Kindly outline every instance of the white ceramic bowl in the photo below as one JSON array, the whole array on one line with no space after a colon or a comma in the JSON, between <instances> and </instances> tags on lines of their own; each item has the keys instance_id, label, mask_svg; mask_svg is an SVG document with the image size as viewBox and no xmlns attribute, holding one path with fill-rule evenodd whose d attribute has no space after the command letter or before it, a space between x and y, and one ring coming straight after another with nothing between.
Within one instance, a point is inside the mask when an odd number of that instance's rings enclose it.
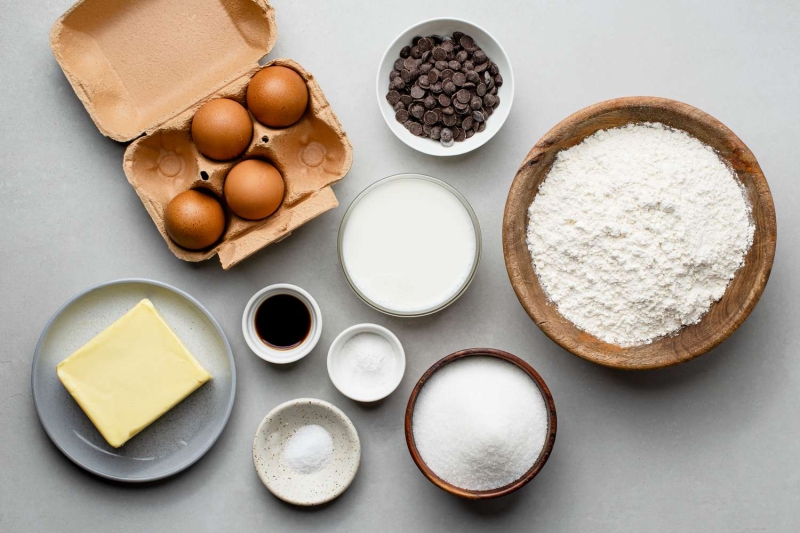
<instances>
[{"instance_id":1,"label":"white ceramic bowl","mask_svg":"<svg viewBox=\"0 0 800 533\"><path fill-rule=\"evenodd\" d=\"M289 284L275 284L258 291L248 302L244 310L242 320L242 328L244 337L251 350L259 357L269 362L277 364L284 364L296 361L304 357L314 349L321 335L322 329L322 316L319 306L312 296L302 288ZM262 302L271 297L280 294L286 294L294 296L302 301L310 311L311 317L311 329L305 340L294 348L283 350L272 348L262 341L255 329L255 315Z\"/></svg>"},{"instance_id":2,"label":"white ceramic bowl","mask_svg":"<svg viewBox=\"0 0 800 533\"><path fill-rule=\"evenodd\" d=\"M402 345L397 337L389 330L379 325L366 323L353 326L340 333L330 346L327 359L327 367L330 378L336 388L347 397L360 402L373 402L384 398L391 394L399 385L403 377L405 369L405 355ZM369 333L377 335L383 338L392 346L395 363L394 372L389 380L379 386L363 389L356 386L345 378L343 374L345 370L342 348L351 338L362 333Z\"/></svg>"},{"instance_id":3,"label":"white ceramic bowl","mask_svg":"<svg viewBox=\"0 0 800 533\"><path fill-rule=\"evenodd\" d=\"M515 88L513 71L508 56L500 44L488 31L468 21L452 18L438 18L424 21L408 28L397 37L386 50L379 64L376 80L377 99L380 110L388 126L400 140L409 146L423 153L438 156L454 156L469 152L488 142L500 129L509 115L513 101ZM476 43L498 67L504 83L498 90L500 104L486 123L486 129L463 142L455 142L449 147L442 146L440 142L431 139L414 136L400 123L395 119L395 111L385 98L389 88L389 75L401 49L410 44L414 36L451 35L455 31L460 31L473 37Z\"/></svg>"},{"instance_id":4,"label":"white ceramic bowl","mask_svg":"<svg viewBox=\"0 0 800 533\"><path fill-rule=\"evenodd\" d=\"M263 419L256 432L253 444L253 460L258 476L267 488L277 497L289 503L305 506L319 505L334 499L344 492L351 484L360 466L361 448L358 433L349 418L340 410L328 402L316 399L303 398L289 401L276 407ZM284 461L283 452L289 438L305 425L319 425L329 432L333 442L333 455L329 463L316 472L306 474L296 472Z\"/></svg>"}]
</instances>

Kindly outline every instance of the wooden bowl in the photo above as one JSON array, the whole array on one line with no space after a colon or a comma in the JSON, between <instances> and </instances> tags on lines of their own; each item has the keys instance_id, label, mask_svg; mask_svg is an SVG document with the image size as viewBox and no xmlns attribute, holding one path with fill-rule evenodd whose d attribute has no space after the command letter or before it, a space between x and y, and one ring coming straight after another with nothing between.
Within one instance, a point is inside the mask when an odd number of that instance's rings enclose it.
<instances>
[{"instance_id":1,"label":"wooden bowl","mask_svg":"<svg viewBox=\"0 0 800 533\"><path fill-rule=\"evenodd\" d=\"M725 340L743 323L758 301L768 280L774 258L777 235L775 209L767 182L753 154L735 134L719 121L698 109L680 102L656 97L625 97L606 101L588 107L566 118L542 137L525 158L514 179L506 203L503 226L503 243L506 266L513 287L524 309L543 332L566 350L587 360L606 366L623 369L646 369L663 367L685 362L707 352ZM746 192L755 225L754 241L745 258L745 264L737 273L721 299L713 304L705 316L696 324L684 327L675 334L657 339L650 344L625 348L605 342L579 329L561 315L545 295L534 269L526 240L528 220L527 211L549 171L558 151L577 145L596 131L638 122L658 122L685 131L711 147L732 167Z\"/></svg>"},{"instance_id":2,"label":"wooden bowl","mask_svg":"<svg viewBox=\"0 0 800 533\"><path fill-rule=\"evenodd\" d=\"M424 476L436 486L451 494L468 499L477 500L494 498L506 495L517 490L525 485L538 474L550 456L555 442L557 423L554 401L551 392L539 374L527 363L518 357L503 351L487 348L473 348L452 353L433 364L421 377L412 391L407 406L405 416L405 434L408 447L413 460ZM494 489L481 491L464 489L451 484L438 477L427 465L422 458L416 446L413 433L413 414L416 401L421 389L434 373L451 362L470 356L486 356L498 358L512 363L529 375L541 392L548 411L548 430L543 448L537 459L528 471L517 480L507 485Z\"/></svg>"}]
</instances>

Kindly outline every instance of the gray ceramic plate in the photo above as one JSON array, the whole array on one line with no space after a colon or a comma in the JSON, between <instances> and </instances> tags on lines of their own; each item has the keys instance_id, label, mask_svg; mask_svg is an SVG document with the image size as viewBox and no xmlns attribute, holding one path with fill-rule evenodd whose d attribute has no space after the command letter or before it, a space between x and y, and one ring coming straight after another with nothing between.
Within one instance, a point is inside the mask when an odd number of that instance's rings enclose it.
<instances>
[{"instance_id":1,"label":"gray ceramic plate","mask_svg":"<svg viewBox=\"0 0 800 533\"><path fill-rule=\"evenodd\" d=\"M35 351L32 370L32 384L34 404L46 432L60 450L77 465L101 477L123 482L146 482L165 478L186 469L202 457L217 440L228 420L234 402L236 378L234 362L230 346L219 324L199 302L181 290L160 282L141 279L123 279L96 286L74 297L58 310L43 331ZM56 365L143 299L148 297L189 350L212 375L212 379L155 422L118 449L110 447L56 377Z\"/></svg>"}]
</instances>

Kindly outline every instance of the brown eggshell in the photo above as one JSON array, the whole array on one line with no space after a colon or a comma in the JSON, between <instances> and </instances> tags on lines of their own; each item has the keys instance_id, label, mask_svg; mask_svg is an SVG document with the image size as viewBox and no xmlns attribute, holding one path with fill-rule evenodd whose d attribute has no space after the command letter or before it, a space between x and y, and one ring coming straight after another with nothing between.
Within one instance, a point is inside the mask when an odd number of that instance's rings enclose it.
<instances>
[{"instance_id":1,"label":"brown eggshell","mask_svg":"<svg viewBox=\"0 0 800 533\"><path fill-rule=\"evenodd\" d=\"M240 217L250 220L258 220L268 217L278 209L282 202L285 190L285 183L279 171L272 164L259 160L252 159L243 161L234 166L226 177L224 185L224 194L226 202L232 211Z\"/></svg>"},{"instance_id":2,"label":"brown eggshell","mask_svg":"<svg viewBox=\"0 0 800 533\"><path fill-rule=\"evenodd\" d=\"M192 138L199 152L207 157L217 160L228 160L239 156L246 150L252 137L253 129L252 121L247 111L240 103L224 98L219 98L208 102L202 105L195 114L191 126Z\"/></svg>"},{"instance_id":3,"label":"brown eggshell","mask_svg":"<svg viewBox=\"0 0 800 533\"><path fill-rule=\"evenodd\" d=\"M210 194L191 189L174 197L168 204L165 210L164 217L165 229L172 240L182 247L192 250L204 249L212 245L221 237L225 227L225 214L218 200Z\"/></svg>"},{"instance_id":4,"label":"brown eggshell","mask_svg":"<svg viewBox=\"0 0 800 533\"><path fill-rule=\"evenodd\" d=\"M283 66L272 66L262 70L251 79L247 92L247 106L258 121L268 126L278 128L286 127L298 121L306 110L309 98L306 84L302 77L295 71Z\"/></svg>"}]
</instances>

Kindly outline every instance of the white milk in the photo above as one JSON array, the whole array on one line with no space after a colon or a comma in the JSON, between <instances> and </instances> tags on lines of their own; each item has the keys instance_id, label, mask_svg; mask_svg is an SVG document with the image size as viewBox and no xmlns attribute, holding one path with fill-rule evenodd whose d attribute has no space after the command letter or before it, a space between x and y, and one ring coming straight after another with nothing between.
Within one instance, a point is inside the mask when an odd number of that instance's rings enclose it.
<instances>
[{"instance_id":1,"label":"white milk","mask_svg":"<svg viewBox=\"0 0 800 533\"><path fill-rule=\"evenodd\" d=\"M342 247L342 255L346 270L359 291L374 303L390 310L402 313L412 313L430 310L444 303L457 293L467 281L475 260L476 248L476 229L467 210L458 198L442 186L421 178L409 177L385 182L367 193L354 207L344 228Z\"/></svg>"}]
</instances>

